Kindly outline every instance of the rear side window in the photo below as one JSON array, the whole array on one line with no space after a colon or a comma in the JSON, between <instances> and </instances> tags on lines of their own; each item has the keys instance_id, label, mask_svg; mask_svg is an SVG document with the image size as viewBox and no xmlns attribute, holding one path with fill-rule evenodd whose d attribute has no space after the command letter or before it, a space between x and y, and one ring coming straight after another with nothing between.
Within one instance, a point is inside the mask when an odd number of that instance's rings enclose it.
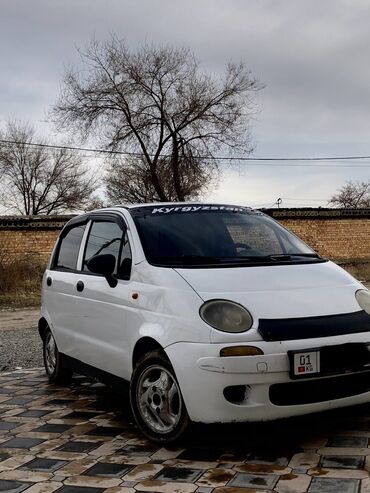
<instances>
[{"instance_id":1,"label":"rear side window","mask_svg":"<svg viewBox=\"0 0 370 493\"><path fill-rule=\"evenodd\" d=\"M79 225L81 226L76 226L70 229L62 239L59 247L58 256L55 263L55 268L59 268L71 270L75 270L77 267L77 263L80 246L81 242L85 229L86 225Z\"/></svg>"},{"instance_id":2,"label":"rear side window","mask_svg":"<svg viewBox=\"0 0 370 493\"><path fill-rule=\"evenodd\" d=\"M86 246L83 265L83 270L88 271L87 263L91 257L101 254L113 254L116 260L115 274L117 271L117 267L119 260L122 243L123 231L117 223L113 222L107 222L93 222L91 227Z\"/></svg>"}]
</instances>

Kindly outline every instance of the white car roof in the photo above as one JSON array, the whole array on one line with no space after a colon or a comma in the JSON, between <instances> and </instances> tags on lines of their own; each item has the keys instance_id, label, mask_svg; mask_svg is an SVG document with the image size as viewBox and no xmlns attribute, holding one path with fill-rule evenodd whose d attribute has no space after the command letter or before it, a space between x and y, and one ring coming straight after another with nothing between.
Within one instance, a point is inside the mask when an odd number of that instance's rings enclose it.
<instances>
[{"instance_id":1,"label":"white car roof","mask_svg":"<svg viewBox=\"0 0 370 493\"><path fill-rule=\"evenodd\" d=\"M120 208L129 209L147 207L164 207L171 206L175 207L180 206L205 205L210 206L221 206L236 207L240 207L253 210L253 208L248 206L232 204L218 203L213 202L191 201L193 202L187 201L189 202L157 202L147 203L125 204L118 204L109 208L112 209L122 209Z\"/></svg>"}]
</instances>

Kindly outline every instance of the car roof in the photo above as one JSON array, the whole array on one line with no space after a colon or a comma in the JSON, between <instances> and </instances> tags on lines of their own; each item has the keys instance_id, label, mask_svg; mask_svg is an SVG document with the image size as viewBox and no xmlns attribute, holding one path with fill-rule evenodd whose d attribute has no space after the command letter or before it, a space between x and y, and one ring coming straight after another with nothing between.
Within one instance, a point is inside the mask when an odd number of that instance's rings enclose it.
<instances>
[{"instance_id":1,"label":"car roof","mask_svg":"<svg viewBox=\"0 0 370 493\"><path fill-rule=\"evenodd\" d=\"M131 210L129 209L148 207L166 207L171 206L175 207L182 206L194 206L198 205L207 206L218 206L235 207L239 207L252 210L252 208L248 206L233 204L217 203L213 202L191 201L185 202L158 202L146 203L124 204L118 204L109 208L111 209L122 208Z\"/></svg>"}]
</instances>

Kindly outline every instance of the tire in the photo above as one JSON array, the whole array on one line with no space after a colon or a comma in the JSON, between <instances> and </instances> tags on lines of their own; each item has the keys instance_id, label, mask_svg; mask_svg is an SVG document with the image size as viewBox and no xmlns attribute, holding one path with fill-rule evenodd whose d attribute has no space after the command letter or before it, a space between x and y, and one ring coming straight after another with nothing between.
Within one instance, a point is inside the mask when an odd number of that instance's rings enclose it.
<instances>
[{"instance_id":1,"label":"tire","mask_svg":"<svg viewBox=\"0 0 370 493\"><path fill-rule=\"evenodd\" d=\"M146 437L155 442L161 444L173 442L178 439L190 427L190 422L175 373L167 357L159 350L149 352L139 359L134 368L130 384L130 398L132 413L139 428Z\"/></svg>"},{"instance_id":2,"label":"tire","mask_svg":"<svg viewBox=\"0 0 370 493\"><path fill-rule=\"evenodd\" d=\"M52 333L49 327L47 327L43 339L43 355L45 371L47 376L50 383L61 385L68 385L71 381L73 371L67 368L63 368L63 363L62 356L59 352L54 338Z\"/></svg>"}]
</instances>

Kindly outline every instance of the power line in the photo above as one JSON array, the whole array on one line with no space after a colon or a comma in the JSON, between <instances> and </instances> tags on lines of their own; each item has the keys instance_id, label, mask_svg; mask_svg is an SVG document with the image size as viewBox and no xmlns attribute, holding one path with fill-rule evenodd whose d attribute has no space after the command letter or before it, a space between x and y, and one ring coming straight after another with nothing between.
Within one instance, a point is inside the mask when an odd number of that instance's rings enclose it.
<instances>
[{"instance_id":1,"label":"power line","mask_svg":"<svg viewBox=\"0 0 370 493\"><path fill-rule=\"evenodd\" d=\"M321 161L351 161L370 160L370 155L358 155L356 156L349 156L295 157L237 157L217 156L213 157L205 156L197 156L196 158L201 159L236 162L245 162L253 166L276 166L299 167L309 166L316 167L351 167L365 168L370 167L370 163L356 164L322 164ZM0 139L0 143L10 145L21 145L53 149L67 150L100 154L128 156L143 156L143 153L135 152L100 149L48 144ZM319 164L312 164L308 163L302 164L296 164L296 162L311 162L319 162ZM170 155L162 155L162 157L170 157ZM150 154L151 157L155 155Z\"/></svg>"}]
</instances>

